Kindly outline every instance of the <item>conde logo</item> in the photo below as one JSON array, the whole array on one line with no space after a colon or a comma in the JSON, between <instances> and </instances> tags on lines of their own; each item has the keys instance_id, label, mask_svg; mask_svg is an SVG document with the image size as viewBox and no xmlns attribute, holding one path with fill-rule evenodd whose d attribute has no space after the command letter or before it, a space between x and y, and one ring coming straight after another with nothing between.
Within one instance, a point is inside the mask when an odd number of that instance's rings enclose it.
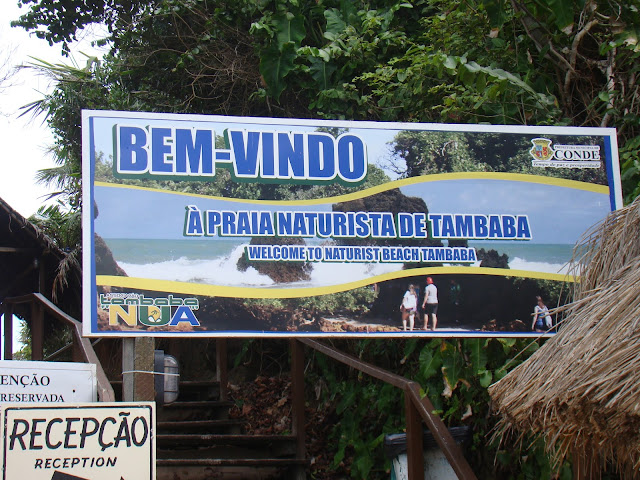
<instances>
[{"instance_id":1,"label":"conde logo","mask_svg":"<svg viewBox=\"0 0 640 480\"><path fill-rule=\"evenodd\" d=\"M552 146L552 140L545 138L535 138L531 140L533 147L528 151L533 158L531 165L535 167L572 168L599 168L601 164L600 150L600 146L596 145L559 145Z\"/></svg>"}]
</instances>

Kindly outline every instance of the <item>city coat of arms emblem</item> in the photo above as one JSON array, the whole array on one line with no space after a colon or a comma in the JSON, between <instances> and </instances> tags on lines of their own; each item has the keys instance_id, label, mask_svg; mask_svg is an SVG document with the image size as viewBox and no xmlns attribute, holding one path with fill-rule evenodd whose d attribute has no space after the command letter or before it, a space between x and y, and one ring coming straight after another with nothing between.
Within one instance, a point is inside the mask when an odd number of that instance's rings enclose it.
<instances>
[{"instance_id":1,"label":"city coat of arms emblem","mask_svg":"<svg viewBox=\"0 0 640 480\"><path fill-rule=\"evenodd\" d=\"M551 146L552 141L548 139L542 138L536 138L531 140L533 147L530 151L530 153L535 159L545 161L549 160L553 158L554 152Z\"/></svg>"}]
</instances>

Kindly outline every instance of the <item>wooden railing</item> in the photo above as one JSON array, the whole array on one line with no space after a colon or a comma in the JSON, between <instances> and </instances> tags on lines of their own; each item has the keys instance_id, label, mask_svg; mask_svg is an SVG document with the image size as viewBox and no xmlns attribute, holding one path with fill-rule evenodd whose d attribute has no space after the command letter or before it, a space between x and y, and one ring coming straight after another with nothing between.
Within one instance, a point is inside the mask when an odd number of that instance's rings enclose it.
<instances>
[{"instance_id":1,"label":"wooden railing","mask_svg":"<svg viewBox=\"0 0 640 480\"><path fill-rule=\"evenodd\" d=\"M115 401L114 391L89 340L82 337L82 324L78 321L61 310L40 293L32 293L23 296L4 299L4 345L5 359L12 359L13 345L12 335L13 329L13 314L15 305L29 303L31 304L32 360L43 360L43 347L45 312L70 327L73 336L72 359L76 362L91 363L96 365L98 400L102 402L111 402Z\"/></svg>"},{"instance_id":2,"label":"wooden railing","mask_svg":"<svg viewBox=\"0 0 640 480\"><path fill-rule=\"evenodd\" d=\"M297 455L300 459L305 457L304 414L304 345L324 354L333 359L398 388L404 392L406 421L408 476L409 480L420 480L424 478L423 437L423 423L424 421L460 480L477 480L475 475L449 431L438 415L433 413L434 408L429 399L420 395L420 388L417 383L406 378L387 371L310 338L291 339L292 362L293 432L297 437Z\"/></svg>"}]
</instances>

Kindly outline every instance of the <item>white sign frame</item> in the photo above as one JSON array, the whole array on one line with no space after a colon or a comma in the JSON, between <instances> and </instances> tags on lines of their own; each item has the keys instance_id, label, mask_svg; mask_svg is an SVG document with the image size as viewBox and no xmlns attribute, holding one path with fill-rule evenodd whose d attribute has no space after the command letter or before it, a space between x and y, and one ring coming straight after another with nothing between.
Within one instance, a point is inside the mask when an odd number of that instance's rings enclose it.
<instances>
[{"instance_id":1,"label":"white sign frame","mask_svg":"<svg viewBox=\"0 0 640 480\"><path fill-rule=\"evenodd\" d=\"M97 402L97 386L96 365L89 363L56 362L4 360L0 364L0 404L11 403L51 403L62 402L66 403Z\"/></svg>"},{"instance_id":2,"label":"white sign frame","mask_svg":"<svg viewBox=\"0 0 640 480\"><path fill-rule=\"evenodd\" d=\"M115 403L4 405L0 407L2 422L2 480L50 480L56 472L90 480L156 480L156 421L155 402L141 402L133 404Z\"/></svg>"}]
</instances>

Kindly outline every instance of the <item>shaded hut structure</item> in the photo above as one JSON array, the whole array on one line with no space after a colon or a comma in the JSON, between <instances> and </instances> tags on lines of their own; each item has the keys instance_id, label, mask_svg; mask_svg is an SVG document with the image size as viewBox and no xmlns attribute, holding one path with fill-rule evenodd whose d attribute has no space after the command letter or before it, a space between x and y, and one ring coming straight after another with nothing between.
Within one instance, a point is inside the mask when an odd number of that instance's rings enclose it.
<instances>
[{"instance_id":1,"label":"shaded hut structure","mask_svg":"<svg viewBox=\"0 0 640 480\"><path fill-rule=\"evenodd\" d=\"M623 478L640 478L640 197L631 205L613 213L601 224L588 233L576 248L574 255L573 273L581 277L575 284L573 302L561 309L565 315L559 332L549 340L531 357L490 388L494 409L500 417L496 434L504 439L514 436L522 441L531 436L543 439L548 450L557 462L573 456L574 478L600 478L600 467L606 464L614 466Z\"/></svg>"},{"instance_id":2,"label":"shaded hut structure","mask_svg":"<svg viewBox=\"0 0 640 480\"><path fill-rule=\"evenodd\" d=\"M32 302L17 302L13 301L37 293L68 314L79 319L81 315L81 271L78 262L63 251L35 225L27 220L0 198L0 312L8 312L26 321L34 329L33 319L43 317L42 311L33 307ZM7 355L10 359L13 346L11 340L12 321L10 315L4 315L4 339ZM38 320L35 326L43 336L50 335L56 326ZM41 359L41 353L36 350L36 359Z\"/></svg>"},{"instance_id":3,"label":"shaded hut structure","mask_svg":"<svg viewBox=\"0 0 640 480\"><path fill-rule=\"evenodd\" d=\"M81 317L81 272L79 264L68 260L67 255L46 235L36 226L26 219L0 198L0 273L0 304L7 297L16 297L36 292L51 300L72 316Z\"/></svg>"}]
</instances>

